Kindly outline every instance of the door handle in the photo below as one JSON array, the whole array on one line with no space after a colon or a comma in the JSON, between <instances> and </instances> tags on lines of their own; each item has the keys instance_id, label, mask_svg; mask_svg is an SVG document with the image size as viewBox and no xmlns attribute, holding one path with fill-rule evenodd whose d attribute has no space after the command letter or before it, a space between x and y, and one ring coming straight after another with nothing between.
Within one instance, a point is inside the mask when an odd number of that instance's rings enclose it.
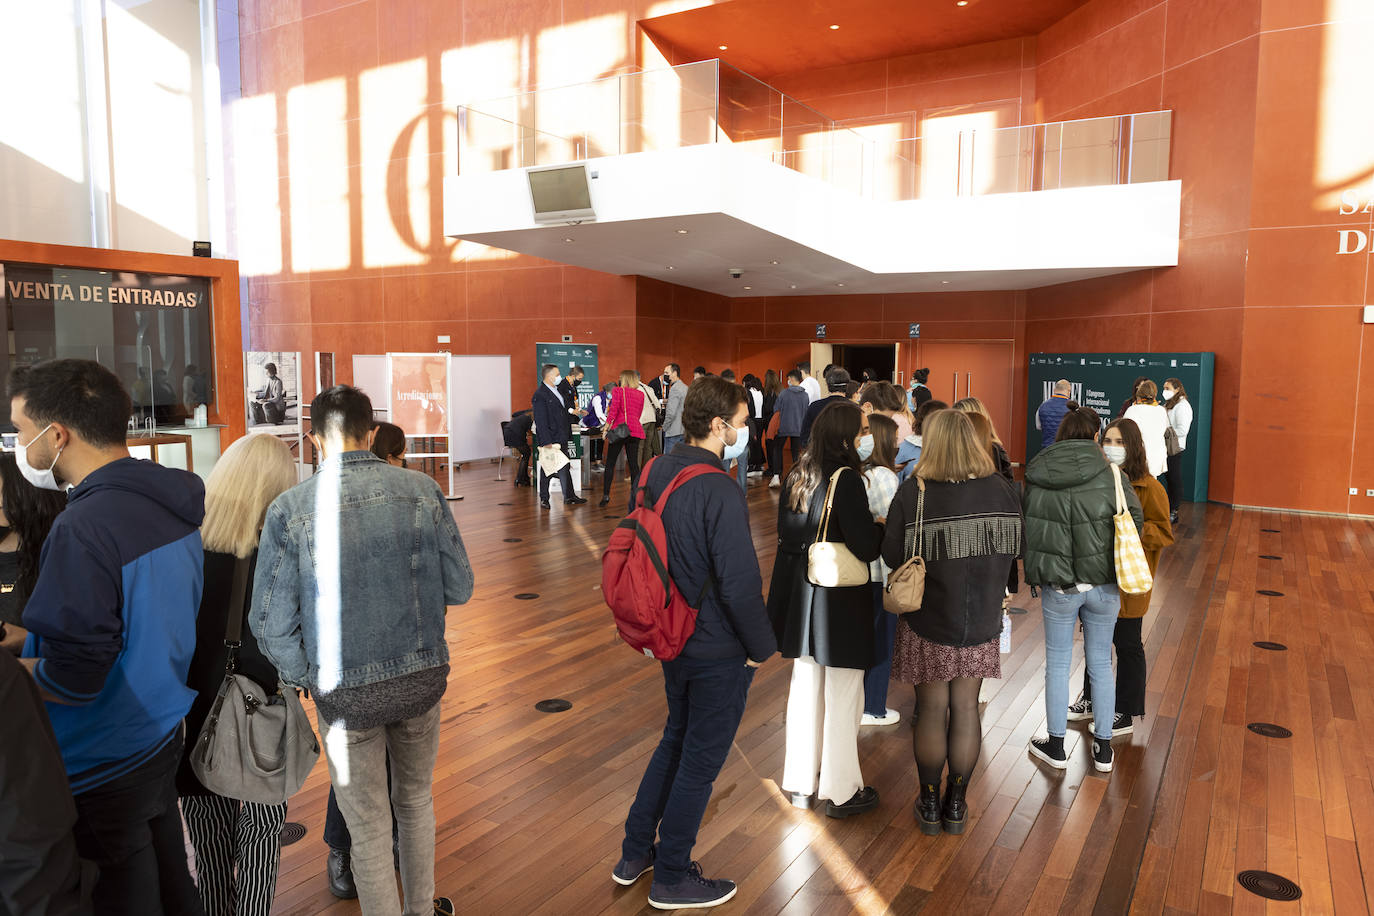
<instances>
[{"instance_id":1,"label":"door handle","mask_svg":"<svg viewBox=\"0 0 1374 916\"><path fill-rule=\"evenodd\" d=\"M953 400L958 401L958 373L956 370L953 374Z\"/></svg>"},{"instance_id":2,"label":"door handle","mask_svg":"<svg viewBox=\"0 0 1374 916\"><path fill-rule=\"evenodd\" d=\"M973 397L971 384L972 374L970 371L967 375L965 397L968 398Z\"/></svg>"}]
</instances>

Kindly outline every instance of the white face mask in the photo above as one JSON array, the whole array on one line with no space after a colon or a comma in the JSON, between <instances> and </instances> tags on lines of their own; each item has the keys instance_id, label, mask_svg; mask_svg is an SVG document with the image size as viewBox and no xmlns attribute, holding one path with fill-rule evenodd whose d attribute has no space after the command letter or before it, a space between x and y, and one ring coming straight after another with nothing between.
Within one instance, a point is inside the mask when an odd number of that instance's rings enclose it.
<instances>
[{"instance_id":1,"label":"white face mask","mask_svg":"<svg viewBox=\"0 0 1374 916\"><path fill-rule=\"evenodd\" d=\"M39 439L52 427L50 423L26 444L21 444L16 441L15 452L16 462L23 477L36 488L61 492L62 488L56 481L54 471L56 461L60 458L63 449L59 449L50 466L46 469L39 469L31 466L27 458L27 448Z\"/></svg>"},{"instance_id":2,"label":"white face mask","mask_svg":"<svg viewBox=\"0 0 1374 916\"><path fill-rule=\"evenodd\" d=\"M736 459L743 455L748 445L749 430L747 426L735 428L737 434L736 441L732 444L726 444L724 439L719 439L724 447L723 460L728 461Z\"/></svg>"},{"instance_id":3,"label":"white face mask","mask_svg":"<svg viewBox=\"0 0 1374 916\"><path fill-rule=\"evenodd\" d=\"M874 447L874 440L872 434L865 434L860 438L856 448L859 457L861 461L867 460L872 454Z\"/></svg>"},{"instance_id":4,"label":"white face mask","mask_svg":"<svg viewBox=\"0 0 1374 916\"><path fill-rule=\"evenodd\" d=\"M1163 390L1163 397L1166 401L1172 399L1176 392L1172 389L1167 389L1167 388Z\"/></svg>"},{"instance_id":5,"label":"white face mask","mask_svg":"<svg viewBox=\"0 0 1374 916\"><path fill-rule=\"evenodd\" d=\"M554 387L558 386L562 380L561 375L555 375L549 380L548 384Z\"/></svg>"},{"instance_id":6,"label":"white face mask","mask_svg":"<svg viewBox=\"0 0 1374 916\"><path fill-rule=\"evenodd\" d=\"M1103 445L1103 451L1110 462L1118 466L1123 465L1126 458L1126 450L1124 446L1110 445Z\"/></svg>"}]
</instances>

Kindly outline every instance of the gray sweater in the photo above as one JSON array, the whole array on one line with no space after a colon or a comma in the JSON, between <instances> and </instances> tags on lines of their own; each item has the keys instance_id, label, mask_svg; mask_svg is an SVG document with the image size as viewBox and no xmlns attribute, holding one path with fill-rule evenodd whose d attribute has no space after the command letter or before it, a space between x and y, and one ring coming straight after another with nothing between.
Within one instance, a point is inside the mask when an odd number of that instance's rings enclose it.
<instances>
[{"instance_id":1,"label":"gray sweater","mask_svg":"<svg viewBox=\"0 0 1374 916\"><path fill-rule=\"evenodd\" d=\"M679 380L671 385L666 398L665 418L663 430L665 437L680 436L684 434L682 420L683 408L688 386L686 382Z\"/></svg>"}]
</instances>

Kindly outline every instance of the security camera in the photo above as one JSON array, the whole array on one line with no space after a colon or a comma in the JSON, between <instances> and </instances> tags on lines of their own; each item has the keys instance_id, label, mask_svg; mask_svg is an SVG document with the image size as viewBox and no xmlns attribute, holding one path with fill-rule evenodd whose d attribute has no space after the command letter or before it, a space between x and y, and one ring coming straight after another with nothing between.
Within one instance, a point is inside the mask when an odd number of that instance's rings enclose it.
<instances>
[{"instance_id":1,"label":"security camera","mask_svg":"<svg viewBox=\"0 0 1374 916\"><path fill-rule=\"evenodd\" d=\"M729 268L728 272L731 277L735 279L741 279L743 272L743 268Z\"/></svg>"}]
</instances>

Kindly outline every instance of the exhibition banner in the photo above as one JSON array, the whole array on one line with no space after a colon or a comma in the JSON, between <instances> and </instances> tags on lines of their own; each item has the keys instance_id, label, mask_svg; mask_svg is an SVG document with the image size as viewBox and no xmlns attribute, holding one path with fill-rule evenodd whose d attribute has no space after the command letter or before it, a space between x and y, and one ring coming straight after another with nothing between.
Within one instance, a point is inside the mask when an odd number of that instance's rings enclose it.
<instances>
[{"instance_id":1,"label":"exhibition banner","mask_svg":"<svg viewBox=\"0 0 1374 916\"><path fill-rule=\"evenodd\" d=\"M1026 454L1028 462L1042 449L1041 431L1036 428L1036 413L1042 403L1050 398L1055 382L1061 379L1069 381L1072 388L1071 399L1082 406L1094 409L1105 422L1115 419L1138 377L1148 377L1160 390L1167 378L1177 378L1183 385L1195 414L1182 456L1184 500L1202 502L1207 500L1214 366L1214 354L1207 352L1182 353L1038 353L1029 356L1029 374Z\"/></svg>"},{"instance_id":2,"label":"exhibition banner","mask_svg":"<svg viewBox=\"0 0 1374 916\"><path fill-rule=\"evenodd\" d=\"M246 420L249 433L269 433L279 435L300 435L299 378L300 353L296 352L267 351L245 353Z\"/></svg>"},{"instance_id":3,"label":"exhibition banner","mask_svg":"<svg viewBox=\"0 0 1374 916\"><path fill-rule=\"evenodd\" d=\"M400 427L409 437L449 437L449 354L390 354L390 421Z\"/></svg>"},{"instance_id":4,"label":"exhibition banner","mask_svg":"<svg viewBox=\"0 0 1374 916\"><path fill-rule=\"evenodd\" d=\"M554 343L536 343L535 385L542 384L542 366L549 364L557 365L565 377L573 365L582 368L585 374L576 391L578 410L588 410L591 399L599 389L598 346L594 344ZM576 460L582 457L582 441L580 436L574 436L569 445L569 457Z\"/></svg>"}]
</instances>

